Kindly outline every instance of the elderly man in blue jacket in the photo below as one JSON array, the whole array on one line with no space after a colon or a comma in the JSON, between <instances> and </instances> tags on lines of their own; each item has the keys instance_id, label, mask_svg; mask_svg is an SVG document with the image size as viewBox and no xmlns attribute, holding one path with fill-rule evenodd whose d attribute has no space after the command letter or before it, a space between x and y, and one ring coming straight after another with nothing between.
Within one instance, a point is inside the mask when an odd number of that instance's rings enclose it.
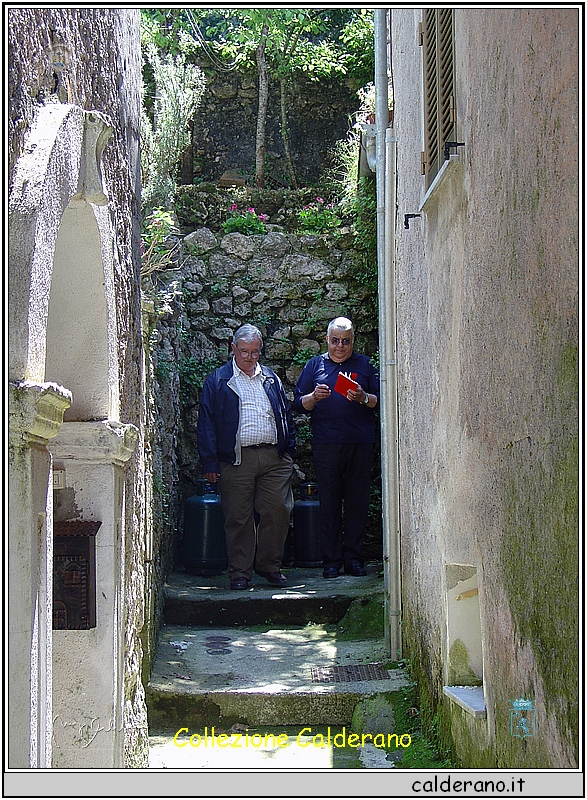
<instances>
[{"instance_id":1,"label":"elderly man in blue jacket","mask_svg":"<svg viewBox=\"0 0 587 800\"><path fill-rule=\"evenodd\" d=\"M206 377L201 394L198 422L198 448L204 477L213 484L220 478L220 494L224 513L230 587L236 590L247 589L254 570L272 585L285 586L288 580L280 571L293 503L291 484L295 451L295 429L290 405L279 377L270 369L259 364L263 343L261 332L254 325L245 324L235 332L231 346L234 358Z\"/></svg>"},{"instance_id":2,"label":"elderly man in blue jacket","mask_svg":"<svg viewBox=\"0 0 587 800\"><path fill-rule=\"evenodd\" d=\"M328 326L326 339L327 351L310 359L299 376L294 395L294 410L310 415L313 441L312 448L320 507L319 517L323 551L323 578L338 578L342 566L348 575L366 576L362 549L369 507L371 469L376 432L375 409L379 403L380 391L379 378L369 358L354 351L354 330L352 321L345 317L336 317Z\"/></svg>"}]
</instances>

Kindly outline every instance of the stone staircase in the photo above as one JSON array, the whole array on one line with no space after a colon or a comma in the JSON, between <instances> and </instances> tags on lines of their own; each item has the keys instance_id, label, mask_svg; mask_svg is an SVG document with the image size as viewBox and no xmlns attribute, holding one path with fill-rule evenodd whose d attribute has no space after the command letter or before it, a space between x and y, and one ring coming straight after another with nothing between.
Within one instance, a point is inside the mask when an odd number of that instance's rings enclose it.
<instances>
[{"instance_id":1,"label":"stone staircase","mask_svg":"<svg viewBox=\"0 0 587 800\"><path fill-rule=\"evenodd\" d=\"M350 766L360 766L357 746L346 747L349 734L364 735L359 749L364 763L366 752L379 768L393 765L384 748L372 745L373 735L393 734L393 714L390 697L409 683L402 669L392 669L383 638L383 581L380 563L367 564L368 577L343 576L326 582L318 569L283 569L289 584L284 590L272 587L262 578L254 576L248 591L230 591L227 574L206 578L175 572L165 586L164 621L147 693L152 766L189 765L193 767L214 765L214 758L236 759L237 738L249 744L248 757L269 759L273 767L281 764L286 753L306 761L318 750L336 751L338 765L345 753ZM338 733L340 748L331 742Z\"/></svg>"}]
</instances>

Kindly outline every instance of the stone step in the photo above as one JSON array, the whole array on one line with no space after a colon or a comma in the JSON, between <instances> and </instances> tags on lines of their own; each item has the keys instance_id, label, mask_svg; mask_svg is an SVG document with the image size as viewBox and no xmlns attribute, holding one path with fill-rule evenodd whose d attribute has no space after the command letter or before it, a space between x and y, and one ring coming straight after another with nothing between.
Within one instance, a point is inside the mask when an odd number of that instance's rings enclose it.
<instances>
[{"instance_id":1,"label":"stone step","mask_svg":"<svg viewBox=\"0 0 587 800\"><path fill-rule=\"evenodd\" d=\"M190 735L214 727L218 731L226 731L236 724L247 726L287 726L350 725L356 707L364 699L397 691L409 684L403 669L391 669L383 639L341 640L331 626L310 624L303 627L275 627L243 628L176 626L165 625L160 632L158 649L147 691L150 731L169 731L187 728Z\"/></svg>"},{"instance_id":2,"label":"stone step","mask_svg":"<svg viewBox=\"0 0 587 800\"><path fill-rule=\"evenodd\" d=\"M176 572L166 582L164 618L147 694L150 733L162 751L186 754L204 764L208 758L222 757L222 747L214 746L210 738L221 734L238 736L238 731L288 732L288 742L297 744L298 735L312 738L317 730L355 730L358 711L377 716L377 731L393 733L392 697L410 683L403 670L391 668L383 631L383 575L380 561L367 564L367 577L342 576L325 581L320 568L294 568L282 570L288 579L287 587L277 589L255 574L247 591L231 591L227 574L205 577ZM268 751L271 759L283 749L279 746Z\"/></svg>"},{"instance_id":3,"label":"stone step","mask_svg":"<svg viewBox=\"0 0 587 800\"><path fill-rule=\"evenodd\" d=\"M382 563L378 562L366 563L367 577L353 577L342 574L338 579L323 580L321 568L300 568L282 569L288 580L287 588L277 589L260 576L253 575L249 589L244 591L230 591L228 574L209 577L200 577L178 572L171 575L164 587L164 622L168 625L220 626L272 624L295 625L302 626L309 622L320 623L335 623L341 620L355 600L365 600L383 592Z\"/></svg>"}]
</instances>

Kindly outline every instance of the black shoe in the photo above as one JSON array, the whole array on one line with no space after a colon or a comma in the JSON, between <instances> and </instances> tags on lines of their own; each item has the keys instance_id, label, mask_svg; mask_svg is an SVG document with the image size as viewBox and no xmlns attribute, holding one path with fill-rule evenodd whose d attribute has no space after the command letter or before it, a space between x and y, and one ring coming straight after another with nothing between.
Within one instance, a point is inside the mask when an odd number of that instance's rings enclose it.
<instances>
[{"instance_id":1,"label":"black shoe","mask_svg":"<svg viewBox=\"0 0 587 800\"><path fill-rule=\"evenodd\" d=\"M358 560L355 560L350 562L344 566L344 570L347 575L351 575L357 577L362 576L366 576L367 572Z\"/></svg>"},{"instance_id":2,"label":"black shoe","mask_svg":"<svg viewBox=\"0 0 587 800\"><path fill-rule=\"evenodd\" d=\"M256 571L258 575L265 578L271 584L280 587L287 585L287 579L279 570L271 572L266 572Z\"/></svg>"},{"instance_id":3,"label":"black shoe","mask_svg":"<svg viewBox=\"0 0 587 800\"><path fill-rule=\"evenodd\" d=\"M339 577L339 568L335 566L331 566L329 567L325 567L323 571L323 578L330 579Z\"/></svg>"},{"instance_id":4,"label":"black shoe","mask_svg":"<svg viewBox=\"0 0 587 800\"><path fill-rule=\"evenodd\" d=\"M248 580L243 577L238 577L230 579L230 590L248 590Z\"/></svg>"}]
</instances>

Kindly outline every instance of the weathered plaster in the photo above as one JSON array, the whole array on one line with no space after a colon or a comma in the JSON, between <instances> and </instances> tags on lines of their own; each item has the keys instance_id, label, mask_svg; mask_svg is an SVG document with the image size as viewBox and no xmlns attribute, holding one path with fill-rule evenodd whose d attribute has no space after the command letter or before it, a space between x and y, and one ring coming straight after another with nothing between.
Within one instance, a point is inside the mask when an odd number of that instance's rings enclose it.
<instances>
[{"instance_id":1,"label":"weathered plaster","mask_svg":"<svg viewBox=\"0 0 587 800\"><path fill-rule=\"evenodd\" d=\"M149 512L145 505L145 487L149 481L149 465L143 457L145 414L142 379L143 366L139 276L140 174L139 143L141 65L138 9L14 8L8 9L9 81L10 234L9 267L10 380L17 382L51 380L72 390L71 420L122 420L138 429L136 450L119 479L125 502L119 509L118 532L128 531L115 575L111 573L109 586L119 592L120 616L116 618L123 634L114 671L118 710L116 757L121 766L144 766L147 762L147 727L144 694L140 681L142 651L140 635L148 592L143 565ZM83 500L91 495L87 489L64 502L59 513L87 513ZM22 586L35 592L35 574L23 574ZM47 465L44 498L39 507L52 510L52 497L47 497ZM57 49L64 54L64 63L57 69L53 59ZM46 514L47 539L51 537L51 514ZM40 720L50 732L51 713ZM14 739L14 749L22 756L21 740ZM45 759L50 761L50 737Z\"/></svg>"},{"instance_id":2,"label":"weathered plaster","mask_svg":"<svg viewBox=\"0 0 587 800\"><path fill-rule=\"evenodd\" d=\"M406 644L418 670L423 704L465 767L568 768L577 764L577 443L578 439L577 294L577 10L568 9L455 9L455 62L458 140L466 144L408 232L398 227L396 253L398 320L401 512ZM447 641L444 565L471 564L478 572L486 720L474 720L439 693L453 642ZM417 159L422 148L421 55L416 36L421 9L393 9L395 121L398 144L398 214L418 211L426 190ZM511 736L508 723L512 700L522 696L534 699L538 731L524 740Z\"/></svg>"}]
</instances>

